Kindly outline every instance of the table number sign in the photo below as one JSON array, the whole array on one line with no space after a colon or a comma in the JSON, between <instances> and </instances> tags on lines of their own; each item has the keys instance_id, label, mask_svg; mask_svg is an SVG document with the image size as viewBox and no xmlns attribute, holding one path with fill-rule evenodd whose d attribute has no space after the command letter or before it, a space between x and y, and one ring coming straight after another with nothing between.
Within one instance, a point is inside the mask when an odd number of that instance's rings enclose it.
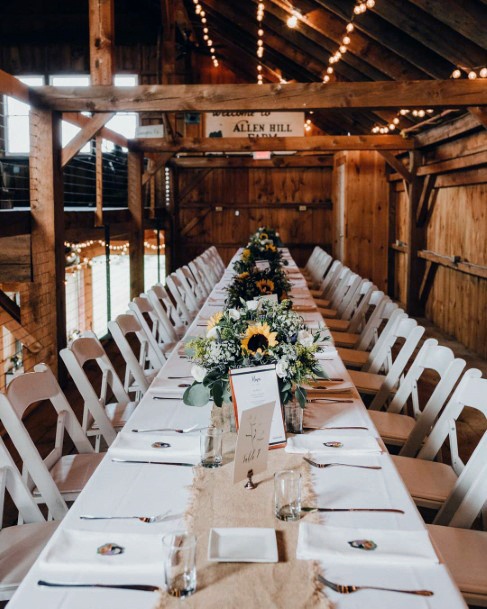
<instances>
[{"instance_id":1,"label":"table number sign","mask_svg":"<svg viewBox=\"0 0 487 609\"><path fill-rule=\"evenodd\" d=\"M255 267L256 267L258 271L266 271L270 270L270 265L269 261L265 260L255 260Z\"/></svg>"},{"instance_id":2,"label":"table number sign","mask_svg":"<svg viewBox=\"0 0 487 609\"><path fill-rule=\"evenodd\" d=\"M251 470L253 476L266 470L270 435L275 402L270 402L245 410L241 413L240 422L234 458L234 484L248 477Z\"/></svg>"},{"instance_id":3,"label":"table number sign","mask_svg":"<svg viewBox=\"0 0 487 609\"><path fill-rule=\"evenodd\" d=\"M259 303L259 307L261 302L269 302L278 303L278 295L276 294L270 294L266 295L260 296L256 299Z\"/></svg>"},{"instance_id":4,"label":"table number sign","mask_svg":"<svg viewBox=\"0 0 487 609\"><path fill-rule=\"evenodd\" d=\"M269 445L272 449L286 445L286 437L282 412L275 364L243 368L231 370L229 375L236 420L236 426L238 431L242 414L246 410L270 402L274 404Z\"/></svg>"}]
</instances>

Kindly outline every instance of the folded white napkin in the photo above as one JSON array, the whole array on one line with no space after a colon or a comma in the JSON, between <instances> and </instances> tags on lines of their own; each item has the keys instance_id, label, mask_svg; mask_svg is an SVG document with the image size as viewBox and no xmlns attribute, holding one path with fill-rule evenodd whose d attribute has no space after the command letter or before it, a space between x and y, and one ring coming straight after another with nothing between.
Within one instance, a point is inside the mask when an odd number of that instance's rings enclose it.
<instances>
[{"instance_id":1,"label":"folded white napkin","mask_svg":"<svg viewBox=\"0 0 487 609\"><path fill-rule=\"evenodd\" d=\"M337 349L333 346L329 344L319 347L318 351L316 351L314 355L316 359L320 360L333 359L337 357L338 353Z\"/></svg>"},{"instance_id":2,"label":"folded white napkin","mask_svg":"<svg viewBox=\"0 0 487 609\"><path fill-rule=\"evenodd\" d=\"M160 573L163 557L163 550L159 535L117 533L109 532L94 532L83 530L66 530L61 531L55 542L39 560L39 565L42 571L51 574L71 574L75 577L85 573L95 577L102 573L114 573L122 575L130 575L134 573L146 574L150 571ZM96 549L108 543L113 543L124 548L123 553L115 555L100 555Z\"/></svg>"},{"instance_id":3,"label":"folded white napkin","mask_svg":"<svg viewBox=\"0 0 487 609\"><path fill-rule=\"evenodd\" d=\"M155 432L145 433L121 432L110 447L108 451L111 457L155 460L159 460L163 461L169 458L185 458L191 461L199 459L200 454L199 443L199 432L195 431L194 433L181 434L168 432ZM161 442L170 444L170 447L164 448L156 448L151 446L155 442ZM166 427L162 425L159 427Z\"/></svg>"},{"instance_id":4,"label":"folded white napkin","mask_svg":"<svg viewBox=\"0 0 487 609\"><path fill-rule=\"evenodd\" d=\"M350 455L366 453L380 453L382 450L376 439L366 431L360 433L343 430L317 430L312 432L288 438L285 452L302 454L311 453L318 455L338 457L341 455ZM342 446L325 446L324 443L338 443Z\"/></svg>"},{"instance_id":5,"label":"folded white napkin","mask_svg":"<svg viewBox=\"0 0 487 609\"><path fill-rule=\"evenodd\" d=\"M187 387L179 387L180 384L192 384L193 379L173 379L155 378L148 392L149 396L177 396L182 397Z\"/></svg>"},{"instance_id":6,"label":"folded white napkin","mask_svg":"<svg viewBox=\"0 0 487 609\"><path fill-rule=\"evenodd\" d=\"M334 564L339 563L388 564L419 564L438 563L439 561L426 531L381 530L334 527L323 525L302 522L299 527L297 550L297 558L304 560L320 560ZM372 541L377 547L372 550L366 550L359 547L353 547L350 543L360 546L362 541Z\"/></svg>"}]
</instances>

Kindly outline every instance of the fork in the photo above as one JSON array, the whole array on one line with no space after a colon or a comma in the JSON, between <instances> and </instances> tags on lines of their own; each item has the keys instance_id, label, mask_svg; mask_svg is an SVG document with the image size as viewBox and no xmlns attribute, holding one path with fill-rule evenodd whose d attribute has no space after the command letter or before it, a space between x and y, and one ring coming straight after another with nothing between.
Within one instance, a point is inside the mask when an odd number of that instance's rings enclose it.
<instances>
[{"instance_id":1,"label":"fork","mask_svg":"<svg viewBox=\"0 0 487 609\"><path fill-rule=\"evenodd\" d=\"M321 402L342 403L354 403L354 400L346 399L324 398L326 397L318 397L316 398L308 398L307 397L306 402L310 403Z\"/></svg>"},{"instance_id":2,"label":"fork","mask_svg":"<svg viewBox=\"0 0 487 609\"><path fill-rule=\"evenodd\" d=\"M381 466L369 466L350 464L338 463L336 462L323 464L317 463L310 459L306 457L302 458L308 463L314 467L319 468L325 468L333 466L340 466L358 468L377 470L383 469Z\"/></svg>"},{"instance_id":3,"label":"fork","mask_svg":"<svg viewBox=\"0 0 487 609\"><path fill-rule=\"evenodd\" d=\"M329 581L319 574L317 576L320 582L324 584L324 585L341 594L349 594L366 589L387 591L424 596L433 596L433 592L429 590L412 590L398 589L374 586L359 586L339 584Z\"/></svg>"},{"instance_id":4,"label":"fork","mask_svg":"<svg viewBox=\"0 0 487 609\"><path fill-rule=\"evenodd\" d=\"M152 516L102 516L84 515L80 515L79 518L83 520L138 520L144 523L156 523L160 522L166 518L170 512L169 510L164 513Z\"/></svg>"},{"instance_id":5,"label":"fork","mask_svg":"<svg viewBox=\"0 0 487 609\"><path fill-rule=\"evenodd\" d=\"M188 432L195 431L198 427L197 423L191 427L178 429L172 428L150 429L132 429L132 432L140 433L151 432L173 432L182 434L183 433L190 433Z\"/></svg>"}]
</instances>

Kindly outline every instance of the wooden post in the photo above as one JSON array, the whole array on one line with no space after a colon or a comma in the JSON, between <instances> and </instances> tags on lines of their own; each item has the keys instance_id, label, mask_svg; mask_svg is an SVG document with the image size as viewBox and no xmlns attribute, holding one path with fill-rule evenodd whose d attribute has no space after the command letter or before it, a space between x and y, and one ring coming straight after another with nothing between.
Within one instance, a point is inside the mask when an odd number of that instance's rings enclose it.
<instances>
[{"instance_id":1,"label":"wooden post","mask_svg":"<svg viewBox=\"0 0 487 609\"><path fill-rule=\"evenodd\" d=\"M144 291L144 249L143 214L144 210L143 205L142 186L143 164L143 153L137 152L129 152L128 157L128 205L131 216L131 231L129 240L130 244L129 248L130 262L130 299L134 298Z\"/></svg>"},{"instance_id":2,"label":"wooden post","mask_svg":"<svg viewBox=\"0 0 487 609\"><path fill-rule=\"evenodd\" d=\"M412 178L407 190L408 198L407 233L408 250L406 254L407 258L406 273L406 308L408 313L412 315L424 315L424 310L420 298L420 290L425 269L425 265L424 260L418 258L418 252L425 248L426 232L426 224L420 225L417 220L422 191L422 179L417 174L418 168L421 162L421 154L418 150L410 153L409 171L410 171Z\"/></svg>"},{"instance_id":3,"label":"wooden post","mask_svg":"<svg viewBox=\"0 0 487 609\"><path fill-rule=\"evenodd\" d=\"M58 353L66 344L65 260L64 243L63 179L61 165L61 114L54 112L32 108L30 115L30 134L31 142L30 165L30 192L32 227L31 237L33 276L33 284L28 284L24 293L27 297L24 302L21 298L21 321L26 330L37 336L43 348L33 357L26 349L24 353L26 370L32 368L34 363L44 362L51 366L54 372L58 372Z\"/></svg>"}]
</instances>

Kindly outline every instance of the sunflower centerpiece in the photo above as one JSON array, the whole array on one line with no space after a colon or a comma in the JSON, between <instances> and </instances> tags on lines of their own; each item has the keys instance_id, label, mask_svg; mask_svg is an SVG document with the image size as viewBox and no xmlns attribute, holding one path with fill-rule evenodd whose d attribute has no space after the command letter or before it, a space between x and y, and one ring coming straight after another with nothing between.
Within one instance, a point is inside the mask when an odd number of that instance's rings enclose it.
<instances>
[{"instance_id":1,"label":"sunflower centerpiece","mask_svg":"<svg viewBox=\"0 0 487 609\"><path fill-rule=\"evenodd\" d=\"M260 271L253 268L238 274L226 289L228 294L226 302L227 307L238 308L242 306L242 301L247 301L256 299L260 297L276 294L279 301L287 299L291 286L285 273L281 270L273 272L272 269Z\"/></svg>"},{"instance_id":2,"label":"sunflower centerpiece","mask_svg":"<svg viewBox=\"0 0 487 609\"><path fill-rule=\"evenodd\" d=\"M183 400L187 405L202 406L212 399L218 407L231 401L228 373L231 369L263 365L272 363L276 365L281 402L283 406L295 397L303 408L306 403L306 391L303 386L314 379L327 377L314 355L321 339L321 331L313 332L308 329L299 315L291 310L291 302L286 300L281 303L276 303L264 301L259 303L253 301L243 304L240 309L232 308L216 313L208 322L206 336L192 339L186 344L186 352L193 365L191 371L195 381L184 393Z\"/></svg>"}]
</instances>

